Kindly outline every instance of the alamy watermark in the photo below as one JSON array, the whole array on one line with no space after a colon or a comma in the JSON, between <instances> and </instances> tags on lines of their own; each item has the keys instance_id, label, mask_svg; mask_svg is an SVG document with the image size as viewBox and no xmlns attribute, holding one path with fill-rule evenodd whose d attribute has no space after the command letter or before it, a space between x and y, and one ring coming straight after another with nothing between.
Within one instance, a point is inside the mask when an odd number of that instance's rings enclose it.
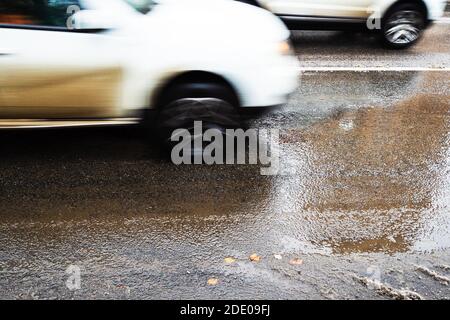
<instances>
[{"instance_id":1,"label":"alamy watermark","mask_svg":"<svg viewBox=\"0 0 450 320\"><path fill-rule=\"evenodd\" d=\"M246 164L253 165L262 164L260 171L262 175L277 175L279 172L280 157L279 138L280 134L278 129L249 129L244 131L243 129L227 129L223 131L216 129L210 129L204 130L202 121L195 121L193 130L182 129L178 129L173 132L171 137L171 141L177 144L172 148L171 156L172 162L177 165L185 164L230 165L242 165Z\"/></svg>"},{"instance_id":2,"label":"alamy watermark","mask_svg":"<svg viewBox=\"0 0 450 320\"><path fill-rule=\"evenodd\" d=\"M75 23L74 18L75 14L81 10L81 9L79 6L75 5L71 5L67 8L66 12L69 16L67 19L66 23L67 29L71 30L75 29Z\"/></svg>"},{"instance_id":3,"label":"alamy watermark","mask_svg":"<svg viewBox=\"0 0 450 320\"><path fill-rule=\"evenodd\" d=\"M381 30L382 28L382 23L381 8L377 7L370 7L367 12L367 13L371 15L369 16L366 22L366 26L368 30Z\"/></svg>"},{"instance_id":4,"label":"alamy watermark","mask_svg":"<svg viewBox=\"0 0 450 320\"><path fill-rule=\"evenodd\" d=\"M376 265L372 265L366 268L366 275L369 280L370 280L367 284L368 287L374 289L375 289L376 285L381 283L382 279L382 275L380 267Z\"/></svg>"},{"instance_id":5,"label":"alamy watermark","mask_svg":"<svg viewBox=\"0 0 450 320\"><path fill-rule=\"evenodd\" d=\"M81 269L79 266L75 265L70 265L65 271L68 276L69 274L69 276L66 281L66 286L70 291L74 291L82 289L81 288Z\"/></svg>"}]
</instances>

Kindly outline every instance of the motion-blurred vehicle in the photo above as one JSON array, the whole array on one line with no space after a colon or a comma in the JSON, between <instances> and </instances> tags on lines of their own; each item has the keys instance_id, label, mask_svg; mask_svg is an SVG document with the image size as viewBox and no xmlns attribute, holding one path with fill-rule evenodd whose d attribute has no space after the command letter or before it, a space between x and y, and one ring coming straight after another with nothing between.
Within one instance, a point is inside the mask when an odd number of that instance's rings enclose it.
<instances>
[{"instance_id":1,"label":"motion-blurred vehicle","mask_svg":"<svg viewBox=\"0 0 450 320\"><path fill-rule=\"evenodd\" d=\"M265 10L226 0L166 1L162 4L140 0L1 0L0 5L0 127L42 127L136 123L145 118L148 110L157 110L156 119L159 126L169 129L186 126L194 120L202 120L212 126L226 124L239 109L280 105L285 103L298 84L298 61L292 54L288 40L289 32L280 20ZM213 103L195 103L210 99Z\"/></svg>"},{"instance_id":2,"label":"motion-blurred vehicle","mask_svg":"<svg viewBox=\"0 0 450 320\"><path fill-rule=\"evenodd\" d=\"M354 30L358 31L371 30L378 31L385 45L391 48L398 49L406 48L416 43L426 28L434 21L443 16L447 0L237 0L239 1L263 7L271 11L280 17L291 30Z\"/></svg>"}]
</instances>

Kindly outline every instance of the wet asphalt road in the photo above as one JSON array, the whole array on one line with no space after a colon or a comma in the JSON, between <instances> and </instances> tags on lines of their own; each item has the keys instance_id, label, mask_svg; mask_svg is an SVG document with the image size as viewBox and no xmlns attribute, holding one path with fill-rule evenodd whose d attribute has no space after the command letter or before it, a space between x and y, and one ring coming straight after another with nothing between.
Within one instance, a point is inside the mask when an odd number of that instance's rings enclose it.
<instances>
[{"instance_id":1,"label":"wet asphalt road","mask_svg":"<svg viewBox=\"0 0 450 320\"><path fill-rule=\"evenodd\" d=\"M281 129L281 175L260 176L260 166L175 166L168 162L155 143L149 142L138 128L71 129L0 132L0 297L10 299L96 298L191 299L213 298L336 299L450 298L450 72L352 72L307 72L302 75L302 83L288 105L252 121L251 126ZM450 67L449 26L439 25L428 31L443 41L425 38L416 48L403 53L375 49L371 43L330 43L331 32L313 37L313 33L297 34L296 49L305 65L340 66L345 62L366 65L376 62L384 66L402 64ZM66 270L71 264L81 267L81 289L72 291L66 287ZM249 261L252 254L260 256L260 262ZM217 285L208 285L208 279L218 279Z\"/></svg>"},{"instance_id":2,"label":"wet asphalt road","mask_svg":"<svg viewBox=\"0 0 450 320\"><path fill-rule=\"evenodd\" d=\"M449 68L450 62L450 38L448 34L450 26L450 20L449 22L436 24L426 31L419 44L405 51L386 50L381 47L376 35L362 33L340 32L322 31L324 32L313 31L294 31L292 37L295 45L295 49L298 54L303 67L309 68L314 67L380 67L384 68L395 67ZM450 18L450 9L448 14Z\"/></svg>"}]
</instances>

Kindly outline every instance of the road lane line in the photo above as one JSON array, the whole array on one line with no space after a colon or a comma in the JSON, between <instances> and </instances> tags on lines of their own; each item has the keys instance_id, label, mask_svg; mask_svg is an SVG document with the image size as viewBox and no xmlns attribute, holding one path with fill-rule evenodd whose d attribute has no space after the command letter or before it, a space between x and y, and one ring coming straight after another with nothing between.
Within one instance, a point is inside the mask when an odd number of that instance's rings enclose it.
<instances>
[{"instance_id":1,"label":"road lane line","mask_svg":"<svg viewBox=\"0 0 450 320\"><path fill-rule=\"evenodd\" d=\"M450 17L444 17L438 20L434 22L436 23L441 24L450 24Z\"/></svg>"},{"instance_id":2,"label":"road lane line","mask_svg":"<svg viewBox=\"0 0 450 320\"><path fill-rule=\"evenodd\" d=\"M349 72L371 72L369 71L378 72L406 72L404 71L413 72L450 72L450 67L441 68L421 67L300 67L299 70L301 72L336 72L340 71Z\"/></svg>"}]
</instances>

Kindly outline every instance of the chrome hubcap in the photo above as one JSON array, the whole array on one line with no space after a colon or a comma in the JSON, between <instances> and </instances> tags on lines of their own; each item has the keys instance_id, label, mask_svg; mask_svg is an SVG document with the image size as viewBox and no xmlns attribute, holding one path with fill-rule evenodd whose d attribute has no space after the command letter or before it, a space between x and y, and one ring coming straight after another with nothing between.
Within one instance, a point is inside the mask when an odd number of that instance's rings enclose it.
<instances>
[{"instance_id":1,"label":"chrome hubcap","mask_svg":"<svg viewBox=\"0 0 450 320\"><path fill-rule=\"evenodd\" d=\"M419 12L415 11L409 11L400 11L395 13L390 17L386 23L385 34L387 40L392 43L397 44L407 44L412 42L418 39L420 35L423 26L421 25L423 24L421 16Z\"/></svg>"}]
</instances>

